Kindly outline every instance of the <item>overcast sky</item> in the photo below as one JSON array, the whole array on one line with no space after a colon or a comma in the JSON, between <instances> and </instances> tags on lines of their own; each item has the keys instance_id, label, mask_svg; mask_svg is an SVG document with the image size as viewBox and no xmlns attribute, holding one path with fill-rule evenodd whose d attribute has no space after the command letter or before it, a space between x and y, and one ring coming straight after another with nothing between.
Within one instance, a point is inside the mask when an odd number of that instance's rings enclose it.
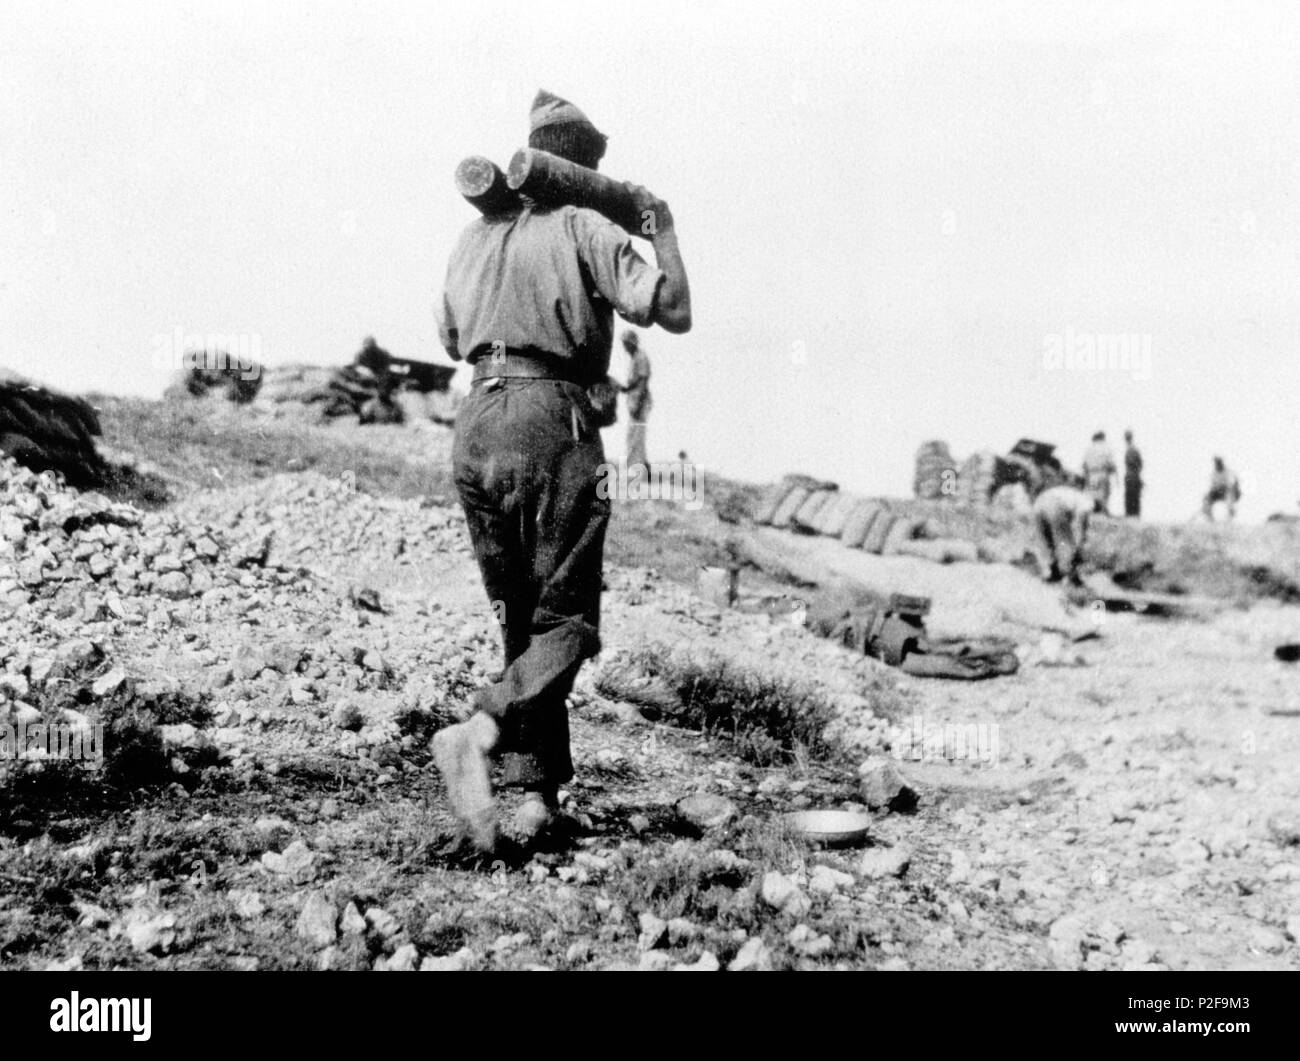
<instances>
[{"instance_id":1,"label":"overcast sky","mask_svg":"<svg viewBox=\"0 0 1300 1061\"><path fill-rule=\"evenodd\" d=\"M526 141L528 104L540 86L572 99L612 138L603 171L648 185L672 205L692 285L696 327L688 336L645 335L654 368L651 459L687 453L705 467L759 480L802 469L866 492L907 494L918 443L943 437L958 456L1032 436L1054 441L1073 466L1094 430L1135 429L1147 460L1147 508L1157 519L1184 520L1197 508L1215 452L1242 474L1245 519L1296 508L1300 492L1300 420L1290 406L1300 388L1300 4L741 3L608 3L340 4L5 4L0 21L0 365L68 389L159 395L167 378L154 364L155 338L174 331L256 336L266 361L346 362L369 333L396 354L444 361L432 312L453 239L473 215L451 185L456 162L478 152L504 163ZM1051 355L1108 335L1135 335L1136 361L1099 370ZM622 455L622 425L608 435L611 455Z\"/></svg>"}]
</instances>

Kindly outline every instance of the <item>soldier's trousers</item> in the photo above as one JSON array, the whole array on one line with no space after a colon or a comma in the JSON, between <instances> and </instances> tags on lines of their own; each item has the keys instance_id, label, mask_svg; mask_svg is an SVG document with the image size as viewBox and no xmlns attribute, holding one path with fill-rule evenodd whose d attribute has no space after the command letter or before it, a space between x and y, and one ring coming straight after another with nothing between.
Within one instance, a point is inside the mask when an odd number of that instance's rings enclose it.
<instances>
[{"instance_id":1,"label":"soldier's trousers","mask_svg":"<svg viewBox=\"0 0 1300 1061\"><path fill-rule=\"evenodd\" d=\"M1073 581L1078 578L1083 542L1081 533L1076 531L1075 522L1067 515L1054 515L1038 511L1034 516L1040 548L1046 557L1050 580L1055 581L1062 576L1060 557L1065 554L1065 572Z\"/></svg>"},{"instance_id":2,"label":"soldier's trousers","mask_svg":"<svg viewBox=\"0 0 1300 1061\"><path fill-rule=\"evenodd\" d=\"M502 736L495 753L502 759L504 783L545 791L572 778L566 699L583 661L597 654L604 537L609 517L609 501L597 497L596 486L605 454L583 387L555 380L512 379L475 385L457 416L453 454L453 475L488 598L502 628L505 669L500 679L475 693L475 706L495 718Z\"/></svg>"},{"instance_id":3,"label":"soldier's trousers","mask_svg":"<svg viewBox=\"0 0 1300 1061\"><path fill-rule=\"evenodd\" d=\"M1109 505L1110 501L1111 483L1110 476L1089 476L1087 482L1087 490L1099 499L1102 504L1102 511L1108 515L1110 511Z\"/></svg>"},{"instance_id":4,"label":"soldier's trousers","mask_svg":"<svg viewBox=\"0 0 1300 1061\"><path fill-rule=\"evenodd\" d=\"M649 463L646 448L646 422L633 420L629 422L627 434L627 449L626 464L628 468L638 465L648 468Z\"/></svg>"},{"instance_id":5,"label":"soldier's trousers","mask_svg":"<svg viewBox=\"0 0 1300 1061\"><path fill-rule=\"evenodd\" d=\"M1142 485L1141 481L1125 480L1125 517L1140 518Z\"/></svg>"},{"instance_id":6,"label":"soldier's trousers","mask_svg":"<svg viewBox=\"0 0 1300 1061\"><path fill-rule=\"evenodd\" d=\"M627 435L627 450L625 463L628 468L639 465L649 468L646 446L647 421L652 405L651 399L647 396L641 397L629 396L628 407L629 421Z\"/></svg>"}]
</instances>

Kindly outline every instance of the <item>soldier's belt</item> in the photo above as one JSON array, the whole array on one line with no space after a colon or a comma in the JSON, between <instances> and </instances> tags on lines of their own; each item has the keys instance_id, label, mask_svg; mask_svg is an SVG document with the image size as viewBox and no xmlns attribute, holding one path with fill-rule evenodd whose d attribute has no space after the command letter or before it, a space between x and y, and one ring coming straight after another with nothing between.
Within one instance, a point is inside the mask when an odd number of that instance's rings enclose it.
<instances>
[{"instance_id":1,"label":"soldier's belt","mask_svg":"<svg viewBox=\"0 0 1300 1061\"><path fill-rule=\"evenodd\" d=\"M560 359L542 358L508 351L504 353L496 352L484 352L477 357L473 364L473 383L493 379L538 379L567 381L585 386L588 381L580 379L575 365Z\"/></svg>"}]
</instances>

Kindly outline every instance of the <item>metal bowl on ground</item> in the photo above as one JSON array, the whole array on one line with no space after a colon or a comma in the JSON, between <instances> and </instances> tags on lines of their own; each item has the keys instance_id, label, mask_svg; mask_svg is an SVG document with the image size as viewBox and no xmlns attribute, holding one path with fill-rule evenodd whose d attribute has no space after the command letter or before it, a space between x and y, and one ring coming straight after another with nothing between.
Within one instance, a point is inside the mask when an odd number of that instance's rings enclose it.
<instances>
[{"instance_id":1,"label":"metal bowl on ground","mask_svg":"<svg viewBox=\"0 0 1300 1061\"><path fill-rule=\"evenodd\" d=\"M828 846L845 846L861 842L867 838L871 821L870 816L861 812L837 810L807 810L786 814L786 822L807 841Z\"/></svg>"}]
</instances>

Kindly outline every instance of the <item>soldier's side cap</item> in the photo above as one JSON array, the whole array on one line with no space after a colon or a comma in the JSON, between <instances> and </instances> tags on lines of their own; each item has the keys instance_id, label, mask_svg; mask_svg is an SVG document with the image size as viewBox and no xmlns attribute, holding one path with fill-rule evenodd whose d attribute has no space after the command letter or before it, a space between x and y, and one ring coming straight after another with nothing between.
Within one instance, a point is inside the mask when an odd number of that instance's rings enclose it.
<instances>
[{"instance_id":1,"label":"soldier's side cap","mask_svg":"<svg viewBox=\"0 0 1300 1061\"><path fill-rule=\"evenodd\" d=\"M568 101L540 88L530 110L530 132L546 126L568 123L583 123L595 129L594 125L581 109Z\"/></svg>"}]
</instances>

